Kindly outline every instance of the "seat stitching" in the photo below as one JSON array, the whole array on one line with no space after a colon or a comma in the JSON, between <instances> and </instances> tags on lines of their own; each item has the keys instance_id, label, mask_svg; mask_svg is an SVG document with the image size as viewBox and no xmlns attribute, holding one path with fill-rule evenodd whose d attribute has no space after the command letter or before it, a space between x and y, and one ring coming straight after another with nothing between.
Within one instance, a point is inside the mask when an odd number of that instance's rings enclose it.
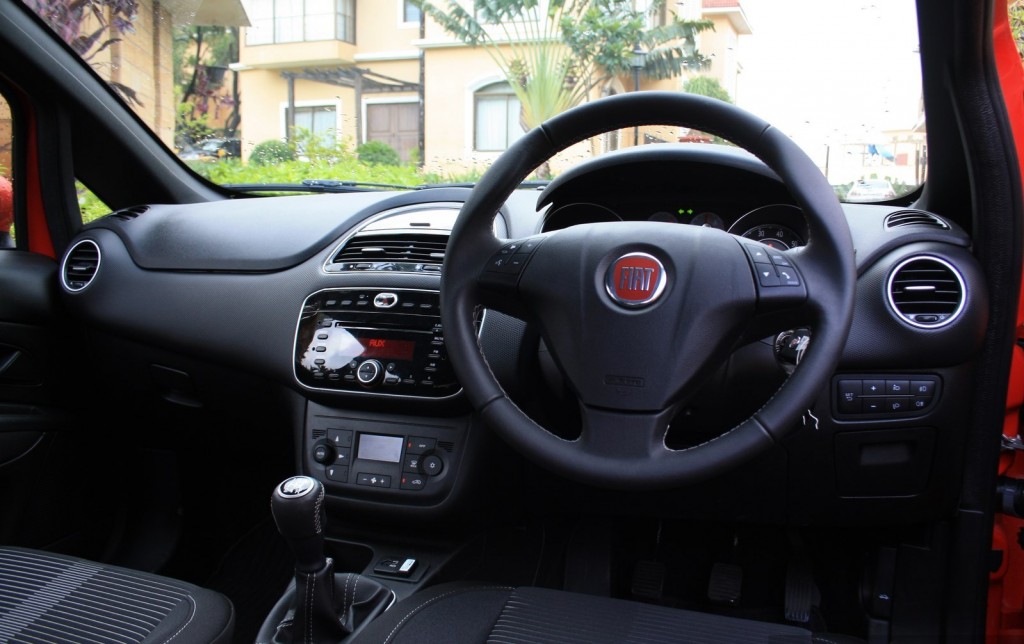
<instances>
[{"instance_id":1,"label":"seat stitching","mask_svg":"<svg viewBox=\"0 0 1024 644\"><path fill-rule=\"evenodd\" d=\"M307 623L307 635L306 642L312 643L313 641L312 635L313 625L312 611L315 588L311 583L312 578L312 574L307 574L306 579L306 592L308 599L307 605L308 605L306 617Z\"/></svg>"},{"instance_id":2,"label":"seat stitching","mask_svg":"<svg viewBox=\"0 0 1024 644\"><path fill-rule=\"evenodd\" d=\"M196 613L196 604L191 595L186 596L192 608L189 618L182 627L163 643L167 644L173 640L190 625Z\"/></svg>"},{"instance_id":3,"label":"seat stitching","mask_svg":"<svg viewBox=\"0 0 1024 644\"><path fill-rule=\"evenodd\" d=\"M426 601L410 611L399 621L384 641L384 644L388 644L393 638L401 627L415 614L427 606L433 603L450 596L465 592L484 590L515 590L515 587L507 586L493 586L489 587L476 587L455 589Z\"/></svg>"}]
</instances>

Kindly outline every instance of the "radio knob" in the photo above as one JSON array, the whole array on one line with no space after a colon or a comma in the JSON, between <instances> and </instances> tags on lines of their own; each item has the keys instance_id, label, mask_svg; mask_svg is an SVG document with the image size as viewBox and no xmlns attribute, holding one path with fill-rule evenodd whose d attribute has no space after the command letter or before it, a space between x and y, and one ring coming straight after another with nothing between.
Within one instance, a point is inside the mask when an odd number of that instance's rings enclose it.
<instances>
[{"instance_id":1,"label":"radio knob","mask_svg":"<svg viewBox=\"0 0 1024 644\"><path fill-rule=\"evenodd\" d=\"M378 360L370 359L361 363L356 374L358 381L365 386L372 386L378 383L382 376L383 372L383 366Z\"/></svg>"}]
</instances>

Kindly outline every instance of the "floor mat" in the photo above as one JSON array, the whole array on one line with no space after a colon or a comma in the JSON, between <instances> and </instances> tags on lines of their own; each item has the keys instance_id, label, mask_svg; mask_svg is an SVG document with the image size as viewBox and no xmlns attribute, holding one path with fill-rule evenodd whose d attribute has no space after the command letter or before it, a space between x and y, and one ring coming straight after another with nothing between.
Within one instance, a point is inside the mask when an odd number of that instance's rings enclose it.
<instances>
[{"instance_id":1,"label":"floor mat","mask_svg":"<svg viewBox=\"0 0 1024 644\"><path fill-rule=\"evenodd\" d=\"M267 519L256 526L233 545L221 561L216 571L204 585L224 594L233 602L236 611L235 642L249 644L254 642L259 629L270 610L278 600L294 574L294 560L286 542L279 534L272 520Z\"/></svg>"}]
</instances>

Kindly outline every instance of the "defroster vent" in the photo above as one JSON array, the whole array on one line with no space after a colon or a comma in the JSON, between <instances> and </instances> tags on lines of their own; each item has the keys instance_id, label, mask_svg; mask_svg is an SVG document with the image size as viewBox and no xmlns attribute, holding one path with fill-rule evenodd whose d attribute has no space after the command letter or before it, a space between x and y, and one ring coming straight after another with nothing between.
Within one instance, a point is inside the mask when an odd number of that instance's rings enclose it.
<instances>
[{"instance_id":1,"label":"defroster vent","mask_svg":"<svg viewBox=\"0 0 1024 644\"><path fill-rule=\"evenodd\" d=\"M330 272L362 271L366 270L407 272L439 272L443 262L448 239L448 233L427 233L399 232L397 233L361 233L350 238L325 267Z\"/></svg>"},{"instance_id":2,"label":"defroster vent","mask_svg":"<svg viewBox=\"0 0 1024 644\"><path fill-rule=\"evenodd\" d=\"M890 214L886 216L884 223L886 229L896 228L914 225L920 225L927 226L949 230L950 226L938 216L926 212L913 210L902 210Z\"/></svg>"},{"instance_id":3,"label":"defroster vent","mask_svg":"<svg viewBox=\"0 0 1024 644\"><path fill-rule=\"evenodd\" d=\"M75 292L81 291L89 285L95 276L99 267L101 256L99 248L96 243L90 240L84 240L75 244L66 254L61 271L62 284L68 291Z\"/></svg>"},{"instance_id":4,"label":"defroster vent","mask_svg":"<svg viewBox=\"0 0 1024 644\"><path fill-rule=\"evenodd\" d=\"M901 319L918 328L933 329L945 326L953 322L963 310L966 297L966 288L960 273L947 261L931 256L917 256L902 261L890 274L887 287L889 303L892 309Z\"/></svg>"}]
</instances>

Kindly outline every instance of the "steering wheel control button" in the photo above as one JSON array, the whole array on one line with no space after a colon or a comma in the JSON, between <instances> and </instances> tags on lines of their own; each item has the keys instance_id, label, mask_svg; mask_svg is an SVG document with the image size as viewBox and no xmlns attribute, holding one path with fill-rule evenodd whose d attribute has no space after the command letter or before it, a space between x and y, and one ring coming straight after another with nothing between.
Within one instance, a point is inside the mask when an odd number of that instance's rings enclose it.
<instances>
[{"instance_id":1,"label":"steering wheel control button","mask_svg":"<svg viewBox=\"0 0 1024 644\"><path fill-rule=\"evenodd\" d=\"M422 459L421 468L428 476L437 476L444 470L444 463L440 457L432 454Z\"/></svg>"},{"instance_id":2,"label":"steering wheel control button","mask_svg":"<svg viewBox=\"0 0 1024 644\"><path fill-rule=\"evenodd\" d=\"M769 248L761 244L755 244L745 243L744 246L752 261L756 264L771 264L772 262L769 256Z\"/></svg>"},{"instance_id":3,"label":"steering wheel control button","mask_svg":"<svg viewBox=\"0 0 1024 644\"><path fill-rule=\"evenodd\" d=\"M328 428L327 433L329 442L336 448L352 446L353 434L353 430L337 429Z\"/></svg>"},{"instance_id":4,"label":"steering wheel control button","mask_svg":"<svg viewBox=\"0 0 1024 644\"><path fill-rule=\"evenodd\" d=\"M652 255L637 252L620 256L607 269L605 277L606 291L615 303L626 308L641 308L653 304L662 294L667 284L666 272L662 263Z\"/></svg>"},{"instance_id":5,"label":"steering wheel control button","mask_svg":"<svg viewBox=\"0 0 1024 644\"><path fill-rule=\"evenodd\" d=\"M384 488L391 488L391 477L392 476L374 473L359 473L357 477L357 485Z\"/></svg>"},{"instance_id":6,"label":"steering wheel control button","mask_svg":"<svg viewBox=\"0 0 1024 644\"><path fill-rule=\"evenodd\" d=\"M768 254L772 264L778 267L792 267L792 265L787 257L783 254L777 251L769 249Z\"/></svg>"},{"instance_id":7,"label":"steering wheel control button","mask_svg":"<svg viewBox=\"0 0 1024 644\"><path fill-rule=\"evenodd\" d=\"M781 286L782 284L774 266L770 264L755 264L755 269L757 273L760 286L765 287L770 287Z\"/></svg>"},{"instance_id":8,"label":"steering wheel control button","mask_svg":"<svg viewBox=\"0 0 1024 644\"><path fill-rule=\"evenodd\" d=\"M883 379L878 376L844 376L834 379L834 405L837 416L862 420L873 418L890 418L894 416L913 416L929 411L939 396L940 381L937 377L919 375L890 377Z\"/></svg>"},{"instance_id":9,"label":"steering wheel control button","mask_svg":"<svg viewBox=\"0 0 1024 644\"><path fill-rule=\"evenodd\" d=\"M776 266L775 269L782 286L800 286L800 280L795 271L792 267L780 266Z\"/></svg>"},{"instance_id":10,"label":"steering wheel control button","mask_svg":"<svg viewBox=\"0 0 1024 644\"><path fill-rule=\"evenodd\" d=\"M349 468L345 466L329 466L325 468L326 478L331 481L347 483L348 479Z\"/></svg>"}]
</instances>

